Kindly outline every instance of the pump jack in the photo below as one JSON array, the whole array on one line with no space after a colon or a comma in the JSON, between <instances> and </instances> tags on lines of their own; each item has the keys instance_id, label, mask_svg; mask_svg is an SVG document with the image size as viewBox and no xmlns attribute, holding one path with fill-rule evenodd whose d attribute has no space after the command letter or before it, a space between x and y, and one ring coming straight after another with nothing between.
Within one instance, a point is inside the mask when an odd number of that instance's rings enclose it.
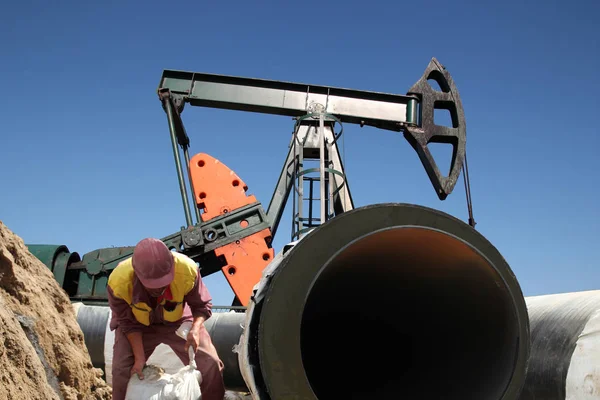
<instances>
[{"instance_id":1,"label":"pump jack","mask_svg":"<svg viewBox=\"0 0 600 400\"><path fill-rule=\"evenodd\" d=\"M439 199L444 200L453 191L461 171L466 168L465 157L466 131L463 107L456 87L449 73L434 57L419 80L403 95L258 79L171 70L164 70L158 89L158 95L167 117L186 223L179 231L162 238L170 249L184 253L199 263L202 277L221 270L235 294L233 305L247 306L254 286L259 280L263 270L274 256L272 243L290 193L294 191L292 240L299 239L318 226L336 216L355 208L337 144L343 130L342 124L347 123L401 132L417 154L425 169ZM191 106L226 109L293 117L295 122L288 154L266 212L254 196L246 194L248 187L242 179L218 160L202 152L190 158L190 141L181 117L186 104ZM106 304L106 284L109 275L119 262L132 255L133 247L102 248L81 256L64 246L31 244L28 249L49 267L73 301L89 304ZM428 147L429 143L445 143L453 146L451 166L448 176L442 175ZM434 125L434 111L440 109L449 110L453 127ZM180 148L183 154L194 203L190 208ZM469 208L469 223L474 226L471 212L467 170L465 173L465 186ZM319 161L317 168L304 168L307 161ZM434 89L427 80L436 80L442 91ZM315 198L314 183L318 183L319 196ZM192 207L197 221L192 219ZM306 185L310 194L305 197Z\"/></svg>"},{"instance_id":2,"label":"pump jack","mask_svg":"<svg viewBox=\"0 0 600 400\"><path fill-rule=\"evenodd\" d=\"M518 281L499 251L474 228L465 147L465 119L459 94L449 73L434 57L419 80L403 95L171 70L164 70L157 92L167 117L186 223L181 230L161 239L170 249L184 253L198 263L202 277L222 271L235 294L234 303L245 312L223 313L205 323L225 365L224 379L227 389L250 392L256 400L361 398L443 398L513 400L519 398L525 379L530 348L528 312ZM462 169L469 213L468 224L442 212L417 205L393 203L355 208L337 144L344 122L402 133L419 157L440 201L452 193ZM204 152L189 157L190 142L181 117L185 105L289 116L295 119L289 151L266 212L253 195L247 195L248 184L221 162ZM107 369L105 352L109 347L106 279L119 262L133 253L133 247L98 249L81 257L64 246L29 245L29 249L52 270L55 277L79 308L78 319L95 366ZM292 240L275 255L272 245L284 208L293 189ZM431 143L446 143L454 147L449 175L443 177L427 146ZM452 127L434 125L434 111L448 109L452 119ZM184 158L194 207L190 207L181 152ZM435 80L442 91L432 89L427 80ZM401 318L388 307L402 306ZM366 346L355 351L358 337ZM352 310L339 303L349 298ZM306 168L308 162L318 162L317 168ZM373 308L373 300L383 306ZM318 183L318 198L313 190Z\"/></svg>"}]
</instances>

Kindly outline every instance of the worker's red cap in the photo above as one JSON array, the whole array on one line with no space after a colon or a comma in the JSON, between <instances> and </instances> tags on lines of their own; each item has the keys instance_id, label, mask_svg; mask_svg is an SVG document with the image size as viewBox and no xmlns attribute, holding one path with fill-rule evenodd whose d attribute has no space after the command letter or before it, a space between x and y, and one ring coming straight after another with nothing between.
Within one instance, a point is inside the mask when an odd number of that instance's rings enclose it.
<instances>
[{"instance_id":1,"label":"worker's red cap","mask_svg":"<svg viewBox=\"0 0 600 400\"><path fill-rule=\"evenodd\" d=\"M138 278L144 286L149 289L155 289L162 288L170 284L174 278L174 256L168 248L162 241L152 238L147 238L142 240L135 246L132 259L133 269Z\"/></svg>"}]
</instances>

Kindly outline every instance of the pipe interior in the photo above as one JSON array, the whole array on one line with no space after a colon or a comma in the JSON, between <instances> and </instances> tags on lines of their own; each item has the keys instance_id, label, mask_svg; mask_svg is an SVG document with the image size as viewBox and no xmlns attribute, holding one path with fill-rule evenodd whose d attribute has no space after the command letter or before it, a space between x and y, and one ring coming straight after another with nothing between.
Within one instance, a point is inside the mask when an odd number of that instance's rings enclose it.
<instances>
[{"instance_id":1,"label":"pipe interior","mask_svg":"<svg viewBox=\"0 0 600 400\"><path fill-rule=\"evenodd\" d=\"M495 269L482 257L461 241L438 231L411 227L375 232L347 246L324 267L315 281L306 301L301 330L301 341L304 369L317 399L380 399L394 398L427 399L500 399L511 378L518 352L518 325L515 317L513 300Z\"/></svg>"}]
</instances>

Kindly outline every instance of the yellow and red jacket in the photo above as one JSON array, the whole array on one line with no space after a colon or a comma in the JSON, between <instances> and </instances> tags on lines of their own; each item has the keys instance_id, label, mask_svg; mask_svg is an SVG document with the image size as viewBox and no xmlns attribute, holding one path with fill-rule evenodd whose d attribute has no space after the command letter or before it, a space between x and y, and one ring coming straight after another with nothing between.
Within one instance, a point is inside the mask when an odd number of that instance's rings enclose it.
<instances>
[{"instance_id":1,"label":"yellow and red jacket","mask_svg":"<svg viewBox=\"0 0 600 400\"><path fill-rule=\"evenodd\" d=\"M212 300L208 291L203 283L196 263L188 257L180 253L172 252L175 262L174 266L175 270L174 279L163 295L157 299L151 298L135 275L131 257L121 262L110 274L107 287L109 302L113 315L110 328L114 330L119 325L126 331L135 330L137 323L146 326L156 323L176 323L187 317L203 315L207 318L211 317ZM154 308L150 305L156 303Z\"/></svg>"}]
</instances>

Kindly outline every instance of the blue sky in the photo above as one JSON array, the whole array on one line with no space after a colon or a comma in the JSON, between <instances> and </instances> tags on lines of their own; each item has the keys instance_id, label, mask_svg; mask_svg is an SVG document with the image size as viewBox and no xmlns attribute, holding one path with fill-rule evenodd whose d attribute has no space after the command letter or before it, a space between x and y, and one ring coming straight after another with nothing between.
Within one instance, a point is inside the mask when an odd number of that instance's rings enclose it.
<instances>
[{"instance_id":1,"label":"blue sky","mask_svg":"<svg viewBox=\"0 0 600 400\"><path fill-rule=\"evenodd\" d=\"M8 2L0 7L3 90L0 153L0 220L27 242L64 244L81 254L102 247L132 245L145 236L161 237L177 231L185 222L170 144L167 120L155 93L163 69L175 69L309 83L402 94L418 79L433 56L451 72L461 96L466 115L469 170L477 229L498 248L513 268L526 296L600 288L596 245L600 236L598 196L597 150L600 143L597 119L600 85L594 74L600 58L599 1L569 2L548 1L458 2L341 1L323 2L189 2L167 3L151 1L106 2ZM207 152L235 170L267 208L287 150L292 124L290 118L190 107L182 113L191 141L191 153ZM419 160L400 133L344 125L346 170L357 207L377 202L408 202L434 207L466 220L467 214L462 178L450 198L439 202ZM229 304L232 295L222 275L207 277L216 304ZM287 209L275 242L277 251L289 239L291 212Z\"/></svg>"}]
</instances>

